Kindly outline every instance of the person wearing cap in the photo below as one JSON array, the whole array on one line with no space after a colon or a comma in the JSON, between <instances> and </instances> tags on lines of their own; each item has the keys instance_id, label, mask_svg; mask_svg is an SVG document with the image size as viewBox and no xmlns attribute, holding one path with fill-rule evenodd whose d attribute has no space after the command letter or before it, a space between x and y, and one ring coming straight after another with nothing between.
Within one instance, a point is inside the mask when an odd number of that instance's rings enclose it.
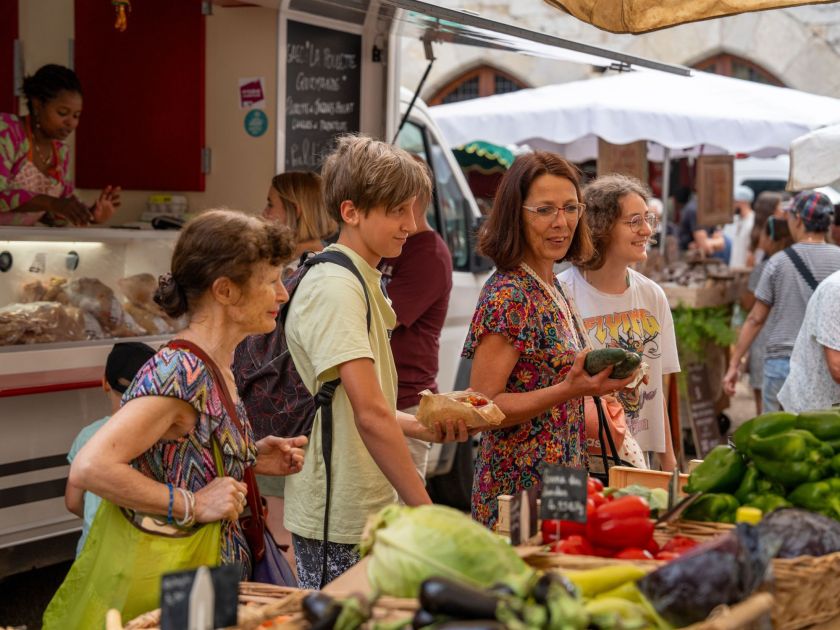
<instances>
[{"instance_id":1,"label":"person wearing cap","mask_svg":"<svg viewBox=\"0 0 840 630\"><path fill-rule=\"evenodd\" d=\"M790 358L805 315L807 304L819 282L840 269L840 247L827 243L826 236L832 220L834 210L830 200L823 194L811 190L798 194L787 214L787 223L795 242L792 246L772 256L763 270L755 292L756 300L742 328L723 381L724 389L729 396L733 395L740 373L741 363L755 338L766 324L768 331L767 335L762 394L762 409L764 413L780 410L778 394L790 370Z\"/></svg>"},{"instance_id":2,"label":"person wearing cap","mask_svg":"<svg viewBox=\"0 0 840 630\"><path fill-rule=\"evenodd\" d=\"M723 233L731 239L731 248L729 266L733 268L746 268L748 264L748 257L755 216L752 206L755 196L752 189L744 185L740 185L735 188L733 196L734 210L734 217L733 222L724 227Z\"/></svg>"},{"instance_id":3,"label":"person wearing cap","mask_svg":"<svg viewBox=\"0 0 840 630\"><path fill-rule=\"evenodd\" d=\"M146 344L136 342L116 343L108 355L102 382L102 387L110 403L112 415L119 409L122 395L127 389L140 369L156 352ZM68 510L83 519L82 533L77 545L76 554L78 556L83 547L101 500L98 496L74 485L68 480L65 491L65 504ZM111 417L108 415L84 427L74 440L67 456L68 463L72 463L76 455L94 434Z\"/></svg>"}]
</instances>

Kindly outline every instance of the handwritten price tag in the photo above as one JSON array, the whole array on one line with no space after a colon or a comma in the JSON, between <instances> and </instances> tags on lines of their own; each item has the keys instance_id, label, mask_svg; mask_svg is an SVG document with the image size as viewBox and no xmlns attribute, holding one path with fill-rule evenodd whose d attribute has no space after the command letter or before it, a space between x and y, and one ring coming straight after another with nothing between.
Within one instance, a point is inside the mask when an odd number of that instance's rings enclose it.
<instances>
[{"instance_id":1,"label":"handwritten price tag","mask_svg":"<svg viewBox=\"0 0 840 630\"><path fill-rule=\"evenodd\" d=\"M586 522L587 478L587 470L553 465L544 465L542 469L542 487L540 517L544 519L556 519L580 522Z\"/></svg>"}]
</instances>

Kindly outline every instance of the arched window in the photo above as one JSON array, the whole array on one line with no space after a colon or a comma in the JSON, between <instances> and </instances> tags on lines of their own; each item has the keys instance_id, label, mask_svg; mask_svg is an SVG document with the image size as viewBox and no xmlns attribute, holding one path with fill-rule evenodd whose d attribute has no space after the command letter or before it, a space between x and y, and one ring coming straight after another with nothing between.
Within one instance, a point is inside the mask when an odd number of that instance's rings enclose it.
<instances>
[{"instance_id":1,"label":"arched window","mask_svg":"<svg viewBox=\"0 0 840 630\"><path fill-rule=\"evenodd\" d=\"M696 69L721 75L767 84L784 87L786 85L780 79L770 72L752 61L727 53L720 53L693 65Z\"/></svg>"},{"instance_id":2,"label":"arched window","mask_svg":"<svg viewBox=\"0 0 840 630\"><path fill-rule=\"evenodd\" d=\"M530 87L520 80L505 72L489 66L479 66L461 75L451 81L442 88L427 102L431 105L436 105L467 100L474 98L517 91L517 90Z\"/></svg>"}]
</instances>

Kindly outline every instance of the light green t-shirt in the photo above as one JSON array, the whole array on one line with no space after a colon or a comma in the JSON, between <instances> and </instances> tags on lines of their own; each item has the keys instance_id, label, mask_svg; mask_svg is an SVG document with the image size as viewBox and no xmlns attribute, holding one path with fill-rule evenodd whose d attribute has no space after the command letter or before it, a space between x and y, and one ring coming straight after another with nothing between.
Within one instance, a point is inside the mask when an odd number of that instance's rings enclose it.
<instances>
[{"instance_id":1,"label":"light green t-shirt","mask_svg":"<svg viewBox=\"0 0 840 630\"><path fill-rule=\"evenodd\" d=\"M297 369L310 392L315 392L322 383L338 377L337 365L359 358L371 358L386 400L396 419L397 375L390 346L389 334L396 324L396 316L380 285L381 274L352 250L340 245L332 245L327 249L338 249L349 256L365 280L371 305L371 331L367 333L365 296L361 285L352 272L332 263L319 264L308 271L295 293L286 321L286 334L291 355ZM343 386L339 386L332 403L334 425L331 505L329 541L356 545L360 540L367 518L398 498L395 491L371 456L358 433L352 408ZM314 423L302 471L286 478L284 523L287 529L301 537L322 540L326 483L324 462L321 452L321 424L319 411Z\"/></svg>"}]
</instances>

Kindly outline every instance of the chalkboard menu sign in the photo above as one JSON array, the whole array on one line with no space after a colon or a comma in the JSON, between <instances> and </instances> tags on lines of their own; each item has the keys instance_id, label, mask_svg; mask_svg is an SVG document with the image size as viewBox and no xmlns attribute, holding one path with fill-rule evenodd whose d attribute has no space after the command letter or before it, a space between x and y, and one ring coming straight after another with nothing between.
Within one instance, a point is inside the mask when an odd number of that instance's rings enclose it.
<instances>
[{"instance_id":1,"label":"chalkboard menu sign","mask_svg":"<svg viewBox=\"0 0 840 630\"><path fill-rule=\"evenodd\" d=\"M693 363L688 366L687 370L688 397L690 416L690 420L697 457L702 459L716 446L725 442L725 438L721 436L715 405L711 391L707 369L704 364Z\"/></svg>"},{"instance_id":2,"label":"chalkboard menu sign","mask_svg":"<svg viewBox=\"0 0 840 630\"><path fill-rule=\"evenodd\" d=\"M553 465L543 465L542 470L542 487L540 513L541 519L556 519L580 522L586 522L587 480L588 475L586 470Z\"/></svg>"},{"instance_id":3,"label":"chalkboard menu sign","mask_svg":"<svg viewBox=\"0 0 840 630\"><path fill-rule=\"evenodd\" d=\"M361 90L361 36L341 31L289 20L287 24L287 50L285 116L285 170L320 170L322 161L332 148L334 138L338 135L359 131L360 121L359 109Z\"/></svg>"}]
</instances>

